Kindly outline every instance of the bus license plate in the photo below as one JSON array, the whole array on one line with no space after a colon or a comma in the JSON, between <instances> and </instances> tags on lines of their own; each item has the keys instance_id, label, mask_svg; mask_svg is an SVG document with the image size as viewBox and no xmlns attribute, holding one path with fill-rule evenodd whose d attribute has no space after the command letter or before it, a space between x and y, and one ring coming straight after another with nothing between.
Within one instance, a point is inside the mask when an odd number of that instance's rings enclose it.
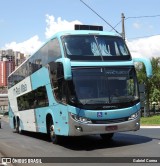
<instances>
[{"instance_id":1,"label":"bus license plate","mask_svg":"<svg viewBox=\"0 0 160 166\"><path fill-rule=\"evenodd\" d=\"M116 126L109 126L105 127L106 132L107 131L111 131L119 129L118 128L118 126L114 125Z\"/></svg>"}]
</instances>

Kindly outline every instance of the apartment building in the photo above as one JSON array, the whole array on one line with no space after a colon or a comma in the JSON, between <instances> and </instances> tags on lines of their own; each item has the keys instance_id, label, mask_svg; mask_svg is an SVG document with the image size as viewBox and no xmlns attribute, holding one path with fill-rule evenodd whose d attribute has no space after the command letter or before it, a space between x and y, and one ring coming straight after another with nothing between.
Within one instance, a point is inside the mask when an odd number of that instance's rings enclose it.
<instances>
[{"instance_id":1,"label":"apartment building","mask_svg":"<svg viewBox=\"0 0 160 166\"><path fill-rule=\"evenodd\" d=\"M4 61L0 61L0 87L6 87L8 83L7 79L8 79L9 74L13 72L15 69L15 62L13 61L9 61L5 59L2 60Z\"/></svg>"},{"instance_id":2,"label":"apartment building","mask_svg":"<svg viewBox=\"0 0 160 166\"><path fill-rule=\"evenodd\" d=\"M0 114L3 113L7 112L8 108L8 100L7 93L8 77L15 69L18 66L25 60L24 54L23 54L19 52L11 50L13 49L9 49L7 50L0 50Z\"/></svg>"},{"instance_id":3,"label":"apartment building","mask_svg":"<svg viewBox=\"0 0 160 166\"><path fill-rule=\"evenodd\" d=\"M9 74L13 72L17 66L19 66L25 59L24 54L17 51L13 51L12 49L7 49L9 50L0 50L0 87L7 87L8 81L7 83L7 79L9 75Z\"/></svg>"}]
</instances>

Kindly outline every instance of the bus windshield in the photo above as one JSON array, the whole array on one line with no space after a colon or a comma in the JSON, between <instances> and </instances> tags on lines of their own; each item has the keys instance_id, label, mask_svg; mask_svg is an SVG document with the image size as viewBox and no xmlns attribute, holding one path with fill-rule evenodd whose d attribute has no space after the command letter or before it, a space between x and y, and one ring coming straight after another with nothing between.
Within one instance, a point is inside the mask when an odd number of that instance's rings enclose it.
<instances>
[{"instance_id":1,"label":"bus windshield","mask_svg":"<svg viewBox=\"0 0 160 166\"><path fill-rule=\"evenodd\" d=\"M103 57L130 57L130 54L125 43L122 38L116 36L112 36L98 35L69 35L67 36L63 36L63 41L65 49L66 55L69 58L73 60L77 57L79 58L77 59L83 59L87 57L101 57L101 61L107 59Z\"/></svg>"},{"instance_id":2,"label":"bus windshield","mask_svg":"<svg viewBox=\"0 0 160 166\"><path fill-rule=\"evenodd\" d=\"M70 98L69 96L71 103L76 102L84 106L87 105L97 105L101 104L106 105L111 105L116 104L120 105L120 103L131 103L135 101L139 100L138 91L138 85L135 73L135 70L132 68L118 68L100 67L102 68L79 69L71 71L73 72L73 81L71 81L69 85L70 93Z\"/></svg>"}]
</instances>

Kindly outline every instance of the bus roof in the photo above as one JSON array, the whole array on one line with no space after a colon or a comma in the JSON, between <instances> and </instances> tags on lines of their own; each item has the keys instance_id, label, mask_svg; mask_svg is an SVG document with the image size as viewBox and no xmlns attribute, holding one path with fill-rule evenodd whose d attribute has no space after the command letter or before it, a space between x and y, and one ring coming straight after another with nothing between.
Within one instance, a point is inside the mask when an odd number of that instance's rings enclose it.
<instances>
[{"instance_id":1,"label":"bus roof","mask_svg":"<svg viewBox=\"0 0 160 166\"><path fill-rule=\"evenodd\" d=\"M64 31L58 32L49 39L51 39L55 37L60 37L66 35L88 35L92 34L99 35L103 35L116 36L120 36L112 32L104 31L100 31L86 30L73 30L71 31Z\"/></svg>"},{"instance_id":2,"label":"bus roof","mask_svg":"<svg viewBox=\"0 0 160 166\"><path fill-rule=\"evenodd\" d=\"M42 47L51 40L57 37L58 38L62 37L60 36L71 35L100 35L115 36L119 36L119 37L121 36L117 34L112 32L104 31L88 30L71 30L67 31L61 31L56 33L50 38L45 42L30 56L21 64L11 73L8 77L11 75L17 70L28 60Z\"/></svg>"}]
</instances>

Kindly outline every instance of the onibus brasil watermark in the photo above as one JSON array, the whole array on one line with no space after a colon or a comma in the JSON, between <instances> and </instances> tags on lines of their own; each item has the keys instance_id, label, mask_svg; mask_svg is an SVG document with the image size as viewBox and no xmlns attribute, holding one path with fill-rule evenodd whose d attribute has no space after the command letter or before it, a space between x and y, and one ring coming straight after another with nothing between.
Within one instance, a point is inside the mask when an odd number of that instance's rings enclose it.
<instances>
[{"instance_id":1,"label":"onibus brasil watermark","mask_svg":"<svg viewBox=\"0 0 160 166\"><path fill-rule=\"evenodd\" d=\"M50 163L160 163L160 157L3 157L2 156L0 165L15 164L33 164Z\"/></svg>"}]
</instances>

